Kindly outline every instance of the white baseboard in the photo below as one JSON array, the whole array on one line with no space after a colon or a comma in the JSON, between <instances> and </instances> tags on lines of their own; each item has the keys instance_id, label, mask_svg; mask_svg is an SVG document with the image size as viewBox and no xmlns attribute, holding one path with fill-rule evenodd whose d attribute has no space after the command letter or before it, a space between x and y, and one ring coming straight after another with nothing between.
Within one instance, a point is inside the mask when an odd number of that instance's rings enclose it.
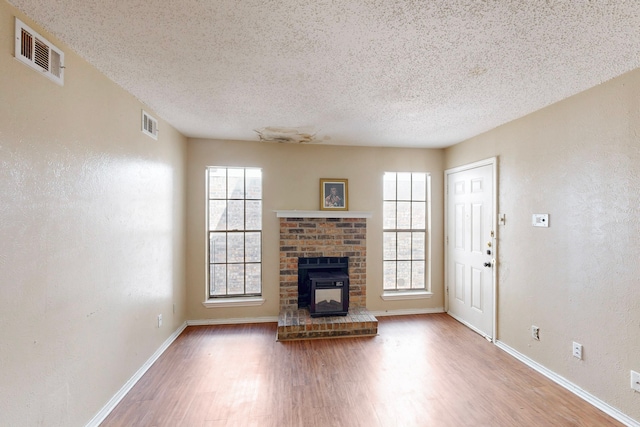
<instances>
[{"instance_id":1,"label":"white baseboard","mask_svg":"<svg viewBox=\"0 0 640 427\"><path fill-rule=\"evenodd\" d=\"M188 326L200 326L213 325L236 324L261 323L278 323L278 316L263 316L265 317L243 318L232 318L214 319L192 320L188 320L187 323Z\"/></svg>"},{"instance_id":2,"label":"white baseboard","mask_svg":"<svg viewBox=\"0 0 640 427\"><path fill-rule=\"evenodd\" d=\"M571 382L522 354L500 341L496 341L495 345L501 349L533 369L556 383L617 420L629 427L640 427L640 422L636 421L605 402L587 392Z\"/></svg>"},{"instance_id":3,"label":"white baseboard","mask_svg":"<svg viewBox=\"0 0 640 427\"><path fill-rule=\"evenodd\" d=\"M261 323L278 323L278 316L263 316L265 317L241 318L229 318L213 319L191 320L186 321L188 326L197 326L215 325L236 324ZM377 317L418 314L422 314L445 313L444 308L429 308L427 309L408 309L396 310L374 311L369 311L369 313Z\"/></svg>"},{"instance_id":4,"label":"white baseboard","mask_svg":"<svg viewBox=\"0 0 640 427\"><path fill-rule=\"evenodd\" d=\"M184 330L187 326L187 322L184 322L178 329L171 334L156 351L125 384L109 401L86 425L86 427L98 427L117 405L141 378L146 372L166 350Z\"/></svg>"},{"instance_id":5,"label":"white baseboard","mask_svg":"<svg viewBox=\"0 0 640 427\"><path fill-rule=\"evenodd\" d=\"M414 309L387 310L381 311L368 311L376 317L393 316L403 315L424 314L428 314L443 313L446 311L441 307L436 308Z\"/></svg>"}]
</instances>

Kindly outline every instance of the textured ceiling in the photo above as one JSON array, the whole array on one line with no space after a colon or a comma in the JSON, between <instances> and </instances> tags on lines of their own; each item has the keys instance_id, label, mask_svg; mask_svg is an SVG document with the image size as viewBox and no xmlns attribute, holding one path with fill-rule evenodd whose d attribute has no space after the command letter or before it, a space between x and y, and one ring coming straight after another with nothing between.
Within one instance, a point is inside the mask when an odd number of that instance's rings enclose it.
<instances>
[{"instance_id":1,"label":"textured ceiling","mask_svg":"<svg viewBox=\"0 0 640 427\"><path fill-rule=\"evenodd\" d=\"M438 0L344 0L242 0L118 0L13 0L9 1L187 136L221 139L264 140L264 129L303 134L292 139L330 144L420 147L445 147L506 123L640 66L640 0L537 0ZM67 70L67 79L72 78L72 70Z\"/></svg>"}]
</instances>

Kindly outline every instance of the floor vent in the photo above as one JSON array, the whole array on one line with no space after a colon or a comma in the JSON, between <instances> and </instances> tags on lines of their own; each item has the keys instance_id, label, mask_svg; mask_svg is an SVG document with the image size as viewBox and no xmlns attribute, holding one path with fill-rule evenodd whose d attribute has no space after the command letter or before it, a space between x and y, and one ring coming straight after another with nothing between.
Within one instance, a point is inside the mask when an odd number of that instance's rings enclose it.
<instances>
[{"instance_id":1,"label":"floor vent","mask_svg":"<svg viewBox=\"0 0 640 427\"><path fill-rule=\"evenodd\" d=\"M15 58L32 68L40 72L50 79L60 85L64 85L64 53L39 34L32 29L17 18L15 18Z\"/></svg>"},{"instance_id":2,"label":"floor vent","mask_svg":"<svg viewBox=\"0 0 640 427\"><path fill-rule=\"evenodd\" d=\"M158 140L158 121L143 110L142 113L142 132L146 134L154 139Z\"/></svg>"}]
</instances>

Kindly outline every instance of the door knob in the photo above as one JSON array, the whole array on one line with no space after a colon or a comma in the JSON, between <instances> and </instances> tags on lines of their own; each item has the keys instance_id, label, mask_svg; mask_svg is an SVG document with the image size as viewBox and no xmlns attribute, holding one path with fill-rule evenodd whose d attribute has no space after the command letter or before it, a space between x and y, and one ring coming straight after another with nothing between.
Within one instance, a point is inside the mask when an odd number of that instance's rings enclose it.
<instances>
[{"instance_id":1,"label":"door knob","mask_svg":"<svg viewBox=\"0 0 640 427\"><path fill-rule=\"evenodd\" d=\"M484 265L486 267L491 267L492 265L492 263L490 262L485 262Z\"/></svg>"}]
</instances>

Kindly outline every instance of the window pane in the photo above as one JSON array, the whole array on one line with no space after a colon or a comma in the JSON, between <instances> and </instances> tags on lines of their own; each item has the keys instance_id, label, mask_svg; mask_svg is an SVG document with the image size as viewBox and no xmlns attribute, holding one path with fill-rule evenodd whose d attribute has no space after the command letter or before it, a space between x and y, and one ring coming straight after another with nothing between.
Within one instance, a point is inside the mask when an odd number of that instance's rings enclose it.
<instances>
[{"instance_id":1,"label":"window pane","mask_svg":"<svg viewBox=\"0 0 640 427\"><path fill-rule=\"evenodd\" d=\"M209 261L211 265L209 273L209 293L210 297L248 295L261 295L261 269L262 189L262 170L257 168L241 168L209 167L207 174L209 193L208 197Z\"/></svg>"},{"instance_id":2,"label":"window pane","mask_svg":"<svg viewBox=\"0 0 640 427\"><path fill-rule=\"evenodd\" d=\"M422 173L413 173L412 176L412 201L426 201L426 174Z\"/></svg>"},{"instance_id":3,"label":"window pane","mask_svg":"<svg viewBox=\"0 0 640 427\"><path fill-rule=\"evenodd\" d=\"M396 173L385 173L383 180L383 200L396 200Z\"/></svg>"},{"instance_id":4,"label":"window pane","mask_svg":"<svg viewBox=\"0 0 640 427\"><path fill-rule=\"evenodd\" d=\"M412 261L412 289L425 289L425 261Z\"/></svg>"},{"instance_id":5,"label":"window pane","mask_svg":"<svg viewBox=\"0 0 640 427\"><path fill-rule=\"evenodd\" d=\"M426 238L428 207L430 176L425 173L415 173L399 172L397 173L385 173L383 181L383 226L384 230L395 230L395 232L385 231L383 235L383 267L384 273L383 286L384 290L399 290L426 289Z\"/></svg>"},{"instance_id":6,"label":"window pane","mask_svg":"<svg viewBox=\"0 0 640 427\"><path fill-rule=\"evenodd\" d=\"M410 229L411 225L411 202L397 202L397 222L396 229Z\"/></svg>"},{"instance_id":7,"label":"window pane","mask_svg":"<svg viewBox=\"0 0 640 427\"><path fill-rule=\"evenodd\" d=\"M209 200L209 230L226 230L226 200Z\"/></svg>"},{"instance_id":8,"label":"window pane","mask_svg":"<svg viewBox=\"0 0 640 427\"><path fill-rule=\"evenodd\" d=\"M227 230L244 230L244 200L228 200L228 213L227 215L228 219Z\"/></svg>"},{"instance_id":9,"label":"window pane","mask_svg":"<svg viewBox=\"0 0 640 427\"><path fill-rule=\"evenodd\" d=\"M400 260L411 260L411 245L412 241L410 232L398 232L397 235L397 247L398 245L397 254L397 258Z\"/></svg>"},{"instance_id":10,"label":"window pane","mask_svg":"<svg viewBox=\"0 0 640 427\"><path fill-rule=\"evenodd\" d=\"M402 290L411 289L411 261L398 261L397 264L397 289Z\"/></svg>"},{"instance_id":11,"label":"window pane","mask_svg":"<svg viewBox=\"0 0 640 427\"><path fill-rule=\"evenodd\" d=\"M256 294L260 293L261 285L260 287L261 279L261 264L246 264L246 294Z\"/></svg>"},{"instance_id":12,"label":"window pane","mask_svg":"<svg viewBox=\"0 0 640 427\"><path fill-rule=\"evenodd\" d=\"M244 288L244 264L228 264L228 295L237 295L245 293Z\"/></svg>"},{"instance_id":13,"label":"window pane","mask_svg":"<svg viewBox=\"0 0 640 427\"><path fill-rule=\"evenodd\" d=\"M396 290L396 261L384 261L383 264L383 273L384 279L383 286L384 290Z\"/></svg>"},{"instance_id":14,"label":"window pane","mask_svg":"<svg viewBox=\"0 0 640 427\"><path fill-rule=\"evenodd\" d=\"M226 169L216 168L209 168L209 199L226 199Z\"/></svg>"},{"instance_id":15,"label":"window pane","mask_svg":"<svg viewBox=\"0 0 640 427\"><path fill-rule=\"evenodd\" d=\"M226 266L227 265L223 264L210 265L210 295L215 296L226 295Z\"/></svg>"},{"instance_id":16,"label":"window pane","mask_svg":"<svg viewBox=\"0 0 640 427\"><path fill-rule=\"evenodd\" d=\"M411 229L426 229L426 204L423 200L422 202L412 202L412 224Z\"/></svg>"},{"instance_id":17,"label":"window pane","mask_svg":"<svg viewBox=\"0 0 640 427\"><path fill-rule=\"evenodd\" d=\"M245 194L244 187L244 169L228 169L228 198L233 199L243 199Z\"/></svg>"},{"instance_id":18,"label":"window pane","mask_svg":"<svg viewBox=\"0 0 640 427\"><path fill-rule=\"evenodd\" d=\"M210 233L210 263L226 263L226 233Z\"/></svg>"},{"instance_id":19,"label":"window pane","mask_svg":"<svg viewBox=\"0 0 640 427\"><path fill-rule=\"evenodd\" d=\"M245 242L246 262L261 262L261 233L257 232L253 233L245 233Z\"/></svg>"},{"instance_id":20,"label":"window pane","mask_svg":"<svg viewBox=\"0 0 640 427\"><path fill-rule=\"evenodd\" d=\"M246 221L245 230L261 230L262 201L246 201Z\"/></svg>"},{"instance_id":21,"label":"window pane","mask_svg":"<svg viewBox=\"0 0 640 427\"><path fill-rule=\"evenodd\" d=\"M383 202L383 229L396 229L396 202Z\"/></svg>"},{"instance_id":22,"label":"window pane","mask_svg":"<svg viewBox=\"0 0 640 427\"><path fill-rule=\"evenodd\" d=\"M246 199L262 199L262 170L253 168L255 169L246 169Z\"/></svg>"},{"instance_id":23,"label":"window pane","mask_svg":"<svg viewBox=\"0 0 640 427\"><path fill-rule=\"evenodd\" d=\"M397 200L403 200L407 201L411 200L411 173L397 173Z\"/></svg>"},{"instance_id":24,"label":"window pane","mask_svg":"<svg viewBox=\"0 0 640 427\"><path fill-rule=\"evenodd\" d=\"M244 233L227 233L227 262L232 263L239 263L244 262Z\"/></svg>"},{"instance_id":25,"label":"window pane","mask_svg":"<svg viewBox=\"0 0 640 427\"><path fill-rule=\"evenodd\" d=\"M383 235L383 260L396 260L396 232L384 232Z\"/></svg>"},{"instance_id":26,"label":"window pane","mask_svg":"<svg viewBox=\"0 0 640 427\"><path fill-rule=\"evenodd\" d=\"M412 258L410 259L417 260L425 260L425 233L421 232L413 232L412 235Z\"/></svg>"}]
</instances>

